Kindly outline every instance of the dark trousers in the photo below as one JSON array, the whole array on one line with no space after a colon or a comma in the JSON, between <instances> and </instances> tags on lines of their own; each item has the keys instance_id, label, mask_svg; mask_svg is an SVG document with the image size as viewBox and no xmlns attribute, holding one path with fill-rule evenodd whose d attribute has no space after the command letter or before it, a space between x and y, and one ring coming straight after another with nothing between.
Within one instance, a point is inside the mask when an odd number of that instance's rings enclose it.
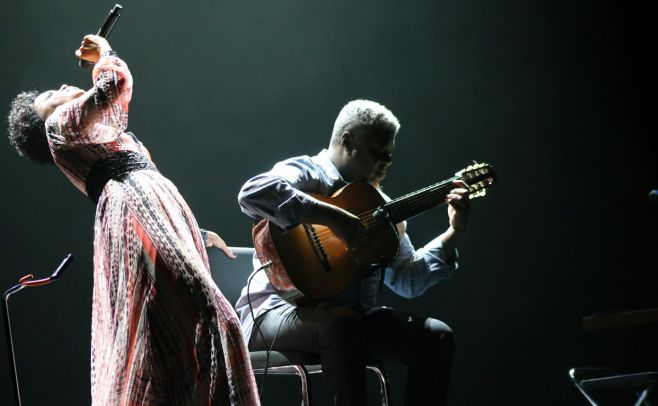
<instances>
[{"instance_id":1,"label":"dark trousers","mask_svg":"<svg viewBox=\"0 0 658 406\"><path fill-rule=\"evenodd\" d=\"M441 321L402 313L390 308L380 308L364 314L351 308L329 303L298 307L287 305L273 309L258 318L257 323L265 339L265 344L259 332L254 327L249 344L249 350L266 350L274 342L272 349L284 351L299 351L319 354L322 362L323 375L330 390L334 393L337 405L353 405L362 406L366 404L366 390L365 367L367 359L401 363L407 366L407 379L405 397L406 405L445 405L454 348L454 339L451 329Z\"/></svg>"}]
</instances>

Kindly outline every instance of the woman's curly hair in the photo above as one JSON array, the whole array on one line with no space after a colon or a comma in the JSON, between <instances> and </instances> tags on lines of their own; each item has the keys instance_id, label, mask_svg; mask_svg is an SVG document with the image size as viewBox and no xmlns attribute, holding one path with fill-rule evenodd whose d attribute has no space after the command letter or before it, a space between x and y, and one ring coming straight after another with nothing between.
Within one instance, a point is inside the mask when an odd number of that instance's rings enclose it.
<instances>
[{"instance_id":1,"label":"woman's curly hair","mask_svg":"<svg viewBox=\"0 0 658 406\"><path fill-rule=\"evenodd\" d=\"M9 143L14 146L19 155L25 157L42 164L54 164L47 140L44 120L38 116L34 108L34 101L40 93L33 90L19 93L12 102L8 118Z\"/></svg>"}]
</instances>

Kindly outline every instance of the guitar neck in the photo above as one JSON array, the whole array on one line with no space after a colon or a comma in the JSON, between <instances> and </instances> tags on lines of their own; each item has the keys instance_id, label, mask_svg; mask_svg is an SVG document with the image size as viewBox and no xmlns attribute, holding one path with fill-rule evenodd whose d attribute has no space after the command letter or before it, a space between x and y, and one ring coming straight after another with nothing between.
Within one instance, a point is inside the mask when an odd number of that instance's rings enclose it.
<instances>
[{"instance_id":1,"label":"guitar neck","mask_svg":"<svg viewBox=\"0 0 658 406\"><path fill-rule=\"evenodd\" d=\"M455 188L453 181L462 179L456 175L455 177L442 181L419 190L400 197L389 202L382 206L383 211L387 214L388 220L394 224L411 218L441 204L445 202L445 197L451 190Z\"/></svg>"}]
</instances>

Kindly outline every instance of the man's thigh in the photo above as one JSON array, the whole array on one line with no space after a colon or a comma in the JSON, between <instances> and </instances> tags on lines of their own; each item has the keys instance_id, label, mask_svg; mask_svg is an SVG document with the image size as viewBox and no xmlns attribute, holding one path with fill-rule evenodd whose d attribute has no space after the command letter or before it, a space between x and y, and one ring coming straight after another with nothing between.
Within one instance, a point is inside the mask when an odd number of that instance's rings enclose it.
<instances>
[{"instance_id":1,"label":"man's thigh","mask_svg":"<svg viewBox=\"0 0 658 406\"><path fill-rule=\"evenodd\" d=\"M353 315L357 312L344 307L329 303L320 304L298 307L287 304L270 310L256 320L249 344L249 350L263 350L270 349L285 351L296 351L314 353L320 353L321 337L325 332L327 328L338 319L347 315Z\"/></svg>"}]
</instances>

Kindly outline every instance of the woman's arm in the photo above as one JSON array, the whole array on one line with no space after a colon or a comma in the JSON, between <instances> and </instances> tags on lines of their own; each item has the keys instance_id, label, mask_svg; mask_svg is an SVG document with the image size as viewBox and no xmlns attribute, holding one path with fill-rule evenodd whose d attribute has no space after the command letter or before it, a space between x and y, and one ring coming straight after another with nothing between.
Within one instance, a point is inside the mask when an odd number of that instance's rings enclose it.
<instances>
[{"instance_id":1,"label":"woman's arm","mask_svg":"<svg viewBox=\"0 0 658 406\"><path fill-rule=\"evenodd\" d=\"M231 249L219 235L212 231L203 229L200 230L204 239L205 244L207 248L214 247L224 252L225 255L230 258L236 258L236 256Z\"/></svg>"},{"instance_id":2,"label":"woman's arm","mask_svg":"<svg viewBox=\"0 0 658 406\"><path fill-rule=\"evenodd\" d=\"M94 87L88 91L84 95L68 104L59 114L58 121L61 127L59 133L66 139L67 143L84 144L104 143L114 141L126 130L128 118L128 109L132 94L132 77L126 63L119 58L105 39L95 35L88 35L83 38L80 48L75 52L77 57L96 63L92 75Z\"/></svg>"}]
</instances>

